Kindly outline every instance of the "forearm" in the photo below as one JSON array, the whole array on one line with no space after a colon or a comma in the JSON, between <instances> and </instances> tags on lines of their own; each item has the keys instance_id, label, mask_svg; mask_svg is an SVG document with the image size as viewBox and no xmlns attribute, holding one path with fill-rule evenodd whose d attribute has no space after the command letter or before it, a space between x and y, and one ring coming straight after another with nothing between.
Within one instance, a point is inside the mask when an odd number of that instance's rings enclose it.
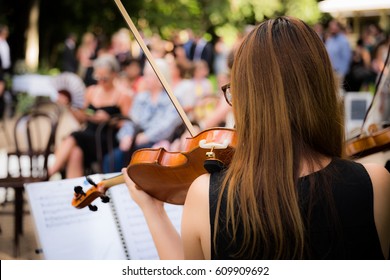
<instances>
[{"instance_id":1,"label":"forearm","mask_svg":"<svg viewBox=\"0 0 390 280\"><path fill-rule=\"evenodd\" d=\"M87 120L87 115L81 110L77 108L69 107L69 111L77 121L81 124L86 122Z\"/></svg>"},{"instance_id":2,"label":"forearm","mask_svg":"<svg viewBox=\"0 0 390 280\"><path fill-rule=\"evenodd\" d=\"M132 198L139 206L141 208L152 236L154 242L158 252L160 259L184 259L184 254L182 241L180 236L173 225L164 208L164 203L154 198L135 185L128 175L126 168L122 168L122 172L124 176L127 187Z\"/></svg>"},{"instance_id":3,"label":"forearm","mask_svg":"<svg viewBox=\"0 0 390 280\"><path fill-rule=\"evenodd\" d=\"M160 259L183 259L184 255L181 237L172 223L163 206L164 205L152 205L146 209L142 209L145 217L154 242L159 255Z\"/></svg>"}]
</instances>

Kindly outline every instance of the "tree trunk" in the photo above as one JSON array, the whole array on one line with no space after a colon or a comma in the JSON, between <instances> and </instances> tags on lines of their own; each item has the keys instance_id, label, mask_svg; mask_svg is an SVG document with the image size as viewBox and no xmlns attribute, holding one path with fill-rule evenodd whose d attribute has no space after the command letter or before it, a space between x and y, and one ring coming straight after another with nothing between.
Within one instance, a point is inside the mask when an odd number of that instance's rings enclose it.
<instances>
[{"instance_id":1,"label":"tree trunk","mask_svg":"<svg viewBox=\"0 0 390 280\"><path fill-rule=\"evenodd\" d=\"M34 72L38 69L39 61L39 4L40 0L33 0L32 7L30 11L29 16L28 26L26 34L26 65L28 69Z\"/></svg>"}]
</instances>

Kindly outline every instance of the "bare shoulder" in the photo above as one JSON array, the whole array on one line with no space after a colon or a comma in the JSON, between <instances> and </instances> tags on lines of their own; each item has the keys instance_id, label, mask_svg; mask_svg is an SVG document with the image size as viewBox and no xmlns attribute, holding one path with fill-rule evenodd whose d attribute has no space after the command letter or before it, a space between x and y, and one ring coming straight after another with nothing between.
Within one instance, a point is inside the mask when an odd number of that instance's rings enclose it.
<instances>
[{"instance_id":1,"label":"bare shoulder","mask_svg":"<svg viewBox=\"0 0 390 280\"><path fill-rule=\"evenodd\" d=\"M131 94L125 91L121 90L119 92L119 96L118 103L121 109L121 111L123 115L127 115L130 109L132 101L133 98Z\"/></svg>"},{"instance_id":2,"label":"bare shoulder","mask_svg":"<svg viewBox=\"0 0 390 280\"><path fill-rule=\"evenodd\" d=\"M387 204L390 209L390 173L387 169L382 166L378 164L375 164L371 163L369 164L363 164L366 169L371 179L373 187L375 199L376 202L381 202Z\"/></svg>"},{"instance_id":3,"label":"bare shoulder","mask_svg":"<svg viewBox=\"0 0 390 280\"><path fill-rule=\"evenodd\" d=\"M382 166L377 164L363 164L369 174L372 182L374 197L374 215L375 223L380 240L383 253L386 259L390 256L388 254L390 246L390 175L389 171Z\"/></svg>"},{"instance_id":4,"label":"bare shoulder","mask_svg":"<svg viewBox=\"0 0 390 280\"><path fill-rule=\"evenodd\" d=\"M209 175L205 174L197 178L191 185L188 191L183 212L181 229L185 258L188 259L210 259L210 231L209 208L208 189L209 191Z\"/></svg>"},{"instance_id":5,"label":"bare shoulder","mask_svg":"<svg viewBox=\"0 0 390 280\"><path fill-rule=\"evenodd\" d=\"M96 90L96 85L91 85L87 87L85 93L85 100L91 101L93 97Z\"/></svg>"},{"instance_id":6,"label":"bare shoulder","mask_svg":"<svg viewBox=\"0 0 390 280\"><path fill-rule=\"evenodd\" d=\"M383 187L385 190L388 189L387 191L390 192L390 173L386 168L381 165L373 163L366 163L368 164L364 164L364 166L369 174L373 184L374 188L377 187Z\"/></svg>"},{"instance_id":7,"label":"bare shoulder","mask_svg":"<svg viewBox=\"0 0 390 280\"><path fill-rule=\"evenodd\" d=\"M118 90L119 92L119 96L120 100L128 102L131 101L134 95L134 93L132 91Z\"/></svg>"},{"instance_id":8,"label":"bare shoulder","mask_svg":"<svg viewBox=\"0 0 390 280\"><path fill-rule=\"evenodd\" d=\"M204 174L195 179L194 181L191 185L188 191L187 195L187 199L194 200L204 199L204 198L208 197L209 186L210 176L209 174ZM208 198L207 201L208 203Z\"/></svg>"}]
</instances>

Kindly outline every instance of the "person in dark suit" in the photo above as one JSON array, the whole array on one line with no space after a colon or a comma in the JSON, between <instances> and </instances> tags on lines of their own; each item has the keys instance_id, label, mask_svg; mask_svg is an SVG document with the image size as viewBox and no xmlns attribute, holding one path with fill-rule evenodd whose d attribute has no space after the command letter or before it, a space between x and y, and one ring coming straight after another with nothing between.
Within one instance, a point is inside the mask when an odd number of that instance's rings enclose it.
<instances>
[{"instance_id":1,"label":"person in dark suit","mask_svg":"<svg viewBox=\"0 0 390 280\"><path fill-rule=\"evenodd\" d=\"M5 86L4 75L1 60L1 56L0 58L0 121L3 117L5 108L4 94L5 90Z\"/></svg>"},{"instance_id":2,"label":"person in dark suit","mask_svg":"<svg viewBox=\"0 0 390 280\"><path fill-rule=\"evenodd\" d=\"M77 38L76 34L72 33L70 33L67 37L64 43L64 49L62 55L62 60L61 71L64 72L69 72L76 73L78 68L78 62L76 58L76 46Z\"/></svg>"},{"instance_id":3,"label":"person in dark suit","mask_svg":"<svg viewBox=\"0 0 390 280\"><path fill-rule=\"evenodd\" d=\"M190 60L194 61L205 60L207 63L211 72L212 72L213 68L214 58L214 48L212 44L204 39L203 37L199 36L197 36L194 43L191 47L190 52Z\"/></svg>"}]
</instances>

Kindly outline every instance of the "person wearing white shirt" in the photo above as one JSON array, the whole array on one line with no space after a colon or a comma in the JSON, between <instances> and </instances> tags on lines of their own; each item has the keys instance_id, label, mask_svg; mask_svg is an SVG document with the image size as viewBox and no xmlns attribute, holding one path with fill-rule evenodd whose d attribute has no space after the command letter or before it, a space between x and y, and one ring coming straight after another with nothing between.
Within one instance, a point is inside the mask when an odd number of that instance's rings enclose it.
<instances>
[{"instance_id":1,"label":"person wearing white shirt","mask_svg":"<svg viewBox=\"0 0 390 280\"><path fill-rule=\"evenodd\" d=\"M8 43L7 40L9 33L9 31L8 26L0 24L0 57L2 65L2 67L5 72L9 71L11 67L11 63L10 48Z\"/></svg>"}]
</instances>

